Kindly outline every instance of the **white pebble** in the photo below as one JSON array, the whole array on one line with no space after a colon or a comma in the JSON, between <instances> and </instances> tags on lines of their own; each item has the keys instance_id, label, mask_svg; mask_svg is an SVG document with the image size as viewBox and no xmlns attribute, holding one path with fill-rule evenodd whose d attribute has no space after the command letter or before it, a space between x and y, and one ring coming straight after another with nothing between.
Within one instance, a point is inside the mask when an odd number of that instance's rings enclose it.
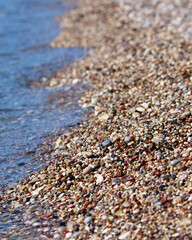
<instances>
[{"instance_id":1,"label":"white pebble","mask_svg":"<svg viewBox=\"0 0 192 240\"><path fill-rule=\"evenodd\" d=\"M65 237L68 238L70 238L72 235L72 233L70 232L68 232Z\"/></svg>"},{"instance_id":2,"label":"white pebble","mask_svg":"<svg viewBox=\"0 0 192 240\"><path fill-rule=\"evenodd\" d=\"M144 112L145 110L145 108L143 107L138 107L137 106L136 111L140 112Z\"/></svg>"},{"instance_id":3,"label":"white pebble","mask_svg":"<svg viewBox=\"0 0 192 240\"><path fill-rule=\"evenodd\" d=\"M54 235L54 239L59 239L61 236L62 235L56 234Z\"/></svg>"},{"instance_id":4,"label":"white pebble","mask_svg":"<svg viewBox=\"0 0 192 240\"><path fill-rule=\"evenodd\" d=\"M102 183L104 179L102 175L101 174L97 174L95 175L96 179L96 183L98 184Z\"/></svg>"},{"instance_id":5,"label":"white pebble","mask_svg":"<svg viewBox=\"0 0 192 240\"><path fill-rule=\"evenodd\" d=\"M176 233L171 236L175 238L176 238L180 236L180 234L178 233Z\"/></svg>"}]
</instances>

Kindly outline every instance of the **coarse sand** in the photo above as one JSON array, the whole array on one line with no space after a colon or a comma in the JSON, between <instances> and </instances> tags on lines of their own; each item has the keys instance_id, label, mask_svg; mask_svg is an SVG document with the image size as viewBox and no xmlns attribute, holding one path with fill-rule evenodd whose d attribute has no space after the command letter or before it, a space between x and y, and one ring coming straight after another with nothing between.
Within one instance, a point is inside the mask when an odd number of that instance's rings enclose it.
<instances>
[{"instance_id":1,"label":"coarse sand","mask_svg":"<svg viewBox=\"0 0 192 240\"><path fill-rule=\"evenodd\" d=\"M54 47L71 47L78 46L90 49L89 54L84 58L60 70L56 77L47 80L46 87L57 87L63 85L89 83L91 87L86 92L79 100L79 105L91 111L78 127L72 128L58 137L53 138L47 147L47 151L42 157L46 159L52 159L49 164L38 172L23 180L16 186L11 186L0 194L0 210L3 221L9 228L1 234L1 239L89 239L93 240L124 239L192 239L192 105L192 2L185 0L141 0L137 1L125 0L82 0L77 8L58 18L63 29L57 38L50 44Z\"/></svg>"}]
</instances>

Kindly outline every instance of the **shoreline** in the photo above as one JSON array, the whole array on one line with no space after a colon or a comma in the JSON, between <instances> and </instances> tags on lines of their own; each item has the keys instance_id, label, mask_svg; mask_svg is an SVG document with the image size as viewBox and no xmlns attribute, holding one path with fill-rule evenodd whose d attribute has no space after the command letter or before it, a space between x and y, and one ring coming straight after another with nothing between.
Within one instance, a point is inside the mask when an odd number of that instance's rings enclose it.
<instances>
[{"instance_id":1,"label":"shoreline","mask_svg":"<svg viewBox=\"0 0 192 240\"><path fill-rule=\"evenodd\" d=\"M155 239L192 239L191 231L192 187L192 135L191 131L192 119L192 110L191 106L192 94L192 69L191 60L192 46L189 39L192 34L192 27L190 23L190 11L192 7L191 2L181 3L175 0L171 3L167 0L162 3L143 0L136 6L129 0L120 1L120 6L117 0L97 0L93 3L89 0L83 0L78 7L59 18L61 21L60 26L64 29L51 45L55 47L59 46L72 47L77 46L91 49L88 56L73 63L58 73L58 77L45 84L50 87L72 84L88 83L93 85L79 101L80 107L93 109L86 120L79 124L78 128L74 128L53 140L48 148L48 156L56 161L50 162L48 166L33 174L27 179L22 180L18 185L0 193L1 205L0 211L2 215L7 212L5 223L20 222L8 231L1 234L2 239L8 239L16 235L25 239Z\"/></svg>"}]
</instances>

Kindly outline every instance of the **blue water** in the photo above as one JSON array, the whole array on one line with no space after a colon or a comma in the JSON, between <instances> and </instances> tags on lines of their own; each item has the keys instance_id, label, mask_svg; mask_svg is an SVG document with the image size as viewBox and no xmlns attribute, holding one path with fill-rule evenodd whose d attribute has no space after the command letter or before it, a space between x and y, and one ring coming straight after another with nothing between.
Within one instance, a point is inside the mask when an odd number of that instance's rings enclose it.
<instances>
[{"instance_id":1,"label":"blue water","mask_svg":"<svg viewBox=\"0 0 192 240\"><path fill-rule=\"evenodd\" d=\"M57 99L48 100L50 96L59 90L38 89L30 88L30 81L40 81L42 77L52 73L56 69L81 57L85 54L85 51L79 48L72 48L68 49L64 48L51 48L49 44L59 32L58 23L52 19L57 16L69 10L72 6L69 1L51 0L0 0L0 186L4 186L11 183L15 183L20 179L24 177L32 171L38 169L43 163L35 159L29 154L24 154L37 148L39 144L43 141L43 137L61 128L77 123L82 117L81 109L74 103L67 107L64 104L58 103ZM72 88L68 88L58 89L66 95ZM64 102L73 100L70 98Z\"/></svg>"}]
</instances>

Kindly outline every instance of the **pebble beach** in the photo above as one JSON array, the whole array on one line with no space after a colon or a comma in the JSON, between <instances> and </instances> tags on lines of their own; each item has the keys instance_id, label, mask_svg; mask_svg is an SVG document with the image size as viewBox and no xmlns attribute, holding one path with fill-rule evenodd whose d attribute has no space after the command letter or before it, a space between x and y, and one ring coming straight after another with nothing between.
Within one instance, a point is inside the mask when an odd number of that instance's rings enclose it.
<instances>
[{"instance_id":1,"label":"pebble beach","mask_svg":"<svg viewBox=\"0 0 192 240\"><path fill-rule=\"evenodd\" d=\"M45 152L40 156L49 164L15 186L11 186L0 192L0 218L3 224L7 226L7 230L0 233L1 239L82 239L100 240L117 239L174 239L185 240L192 239L192 103L192 2L188 0L141 0L136 3L130 0L81 0L76 8L58 18L62 30L58 37L51 43L51 47L82 47L90 50L87 56L58 71L57 76L43 81L43 83L48 89L72 84L76 86L87 83L89 87L83 96L77 102L83 108L89 110L84 120L74 127L53 138L50 142L44 144Z\"/></svg>"}]
</instances>

